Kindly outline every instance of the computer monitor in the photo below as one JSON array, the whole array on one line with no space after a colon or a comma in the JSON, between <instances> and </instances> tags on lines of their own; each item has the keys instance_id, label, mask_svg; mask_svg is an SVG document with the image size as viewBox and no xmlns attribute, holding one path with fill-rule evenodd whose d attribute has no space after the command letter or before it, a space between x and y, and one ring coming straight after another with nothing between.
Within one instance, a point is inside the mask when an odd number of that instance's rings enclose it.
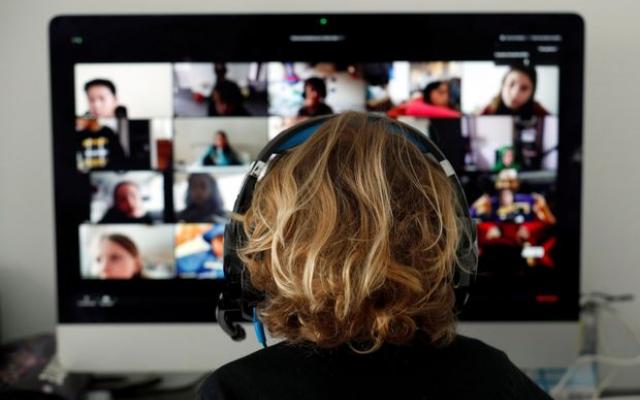
<instances>
[{"instance_id":1,"label":"computer monitor","mask_svg":"<svg viewBox=\"0 0 640 400\"><path fill-rule=\"evenodd\" d=\"M353 110L383 113L425 131L445 152L462 181L478 231L480 262L477 284L461 317L467 321L575 321L578 317L582 119L583 25L579 16L568 14L309 14L287 15L70 16L52 19L50 35L56 225L59 353L63 363L70 369L108 370L131 369L207 370L259 347L252 339L237 344L223 335L215 320L216 301L225 282L222 267L222 233L243 178L260 149L283 129L311 116Z\"/></svg>"}]
</instances>

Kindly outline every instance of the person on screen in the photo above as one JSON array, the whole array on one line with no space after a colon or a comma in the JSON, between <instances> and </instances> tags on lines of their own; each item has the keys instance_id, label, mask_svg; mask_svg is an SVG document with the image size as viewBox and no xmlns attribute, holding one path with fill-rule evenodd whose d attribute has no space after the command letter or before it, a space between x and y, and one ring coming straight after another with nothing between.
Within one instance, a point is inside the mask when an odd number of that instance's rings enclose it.
<instances>
[{"instance_id":1,"label":"person on screen","mask_svg":"<svg viewBox=\"0 0 640 400\"><path fill-rule=\"evenodd\" d=\"M515 154L514 148L511 146L503 146L496 151L496 161L492 169L493 172L499 172L505 169L512 169L516 171L520 171L520 166L516 159Z\"/></svg>"},{"instance_id":2,"label":"person on screen","mask_svg":"<svg viewBox=\"0 0 640 400\"><path fill-rule=\"evenodd\" d=\"M457 118L461 116L460 112L451 107L451 98L449 88L449 81L443 80L437 80L426 85L422 92L422 96L419 96L390 109L386 114L394 119L401 116L412 116L426 118Z\"/></svg>"},{"instance_id":3,"label":"person on screen","mask_svg":"<svg viewBox=\"0 0 640 400\"><path fill-rule=\"evenodd\" d=\"M221 223L219 224L182 224L178 226L176 238L176 265L177 275L181 278L216 279L220 279L224 277L223 266L223 247L225 224Z\"/></svg>"},{"instance_id":4,"label":"person on screen","mask_svg":"<svg viewBox=\"0 0 640 400\"><path fill-rule=\"evenodd\" d=\"M142 266L142 260L135 242L126 235L114 233L105 235L99 239L93 261L92 270L94 275L102 279L132 279L140 277Z\"/></svg>"},{"instance_id":5,"label":"person on screen","mask_svg":"<svg viewBox=\"0 0 640 400\"><path fill-rule=\"evenodd\" d=\"M450 179L437 163L424 156L418 148L398 132L398 128L391 120L371 119L368 114L348 112L326 122L306 142L276 157L256 187L251 204L243 215L236 215L248 237L238 252L253 286L266 295L257 305L256 313L271 335L285 340L214 370L200 387L199 399L257 399L551 399L528 378L502 352L479 341L455 334L455 296L452 283L460 238L470 234L457 217L457 198Z\"/></svg>"},{"instance_id":6,"label":"person on screen","mask_svg":"<svg viewBox=\"0 0 640 400\"><path fill-rule=\"evenodd\" d=\"M442 107L450 108L450 99L449 86L447 81L435 81L426 85L423 91L423 100L426 104L430 104L435 106Z\"/></svg>"},{"instance_id":7,"label":"person on screen","mask_svg":"<svg viewBox=\"0 0 640 400\"><path fill-rule=\"evenodd\" d=\"M95 79L88 82L83 86L86 94L89 107L88 115L94 118L114 118L116 115L116 109L119 105L116 93L116 88L112 81L105 79Z\"/></svg>"},{"instance_id":8,"label":"person on screen","mask_svg":"<svg viewBox=\"0 0 640 400\"><path fill-rule=\"evenodd\" d=\"M324 102L327 95L327 90L325 82L322 78L316 77L311 77L304 81L303 92L304 105L299 109L298 114L299 117L310 117L333 114L333 109Z\"/></svg>"},{"instance_id":9,"label":"person on screen","mask_svg":"<svg viewBox=\"0 0 640 400\"><path fill-rule=\"evenodd\" d=\"M473 203L470 208L471 216L478 219L478 244L481 249L493 245L523 248L531 246L538 246L550 251L555 244L555 236L550 234L549 228L556 223L556 219L545 198L542 194L536 193L527 194L518 192L520 185L517 173L514 169L502 169L498 175L495 185L495 191L494 195L484 194ZM547 256L537 258L529 257L526 261L529 266L543 265L549 267L554 267L553 259Z\"/></svg>"},{"instance_id":10,"label":"person on screen","mask_svg":"<svg viewBox=\"0 0 640 400\"><path fill-rule=\"evenodd\" d=\"M496 192L493 195L485 194L479 197L471 206L471 216L485 221L521 223L527 221L537 220L547 224L555 224L556 219L543 195L538 193L528 194L519 192L520 182L516 169L502 169L498 174L494 187Z\"/></svg>"},{"instance_id":11,"label":"person on screen","mask_svg":"<svg viewBox=\"0 0 640 400\"><path fill-rule=\"evenodd\" d=\"M500 91L484 109L481 115L511 115L529 119L533 116L542 117L550 114L540 103L535 100L535 95L537 83L537 74L534 67L519 65L513 65L503 78Z\"/></svg>"},{"instance_id":12,"label":"person on screen","mask_svg":"<svg viewBox=\"0 0 640 400\"><path fill-rule=\"evenodd\" d=\"M101 119L108 118L115 118L126 109L119 105L116 93L116 88L112 81L105 79L95 79L85 83L84 88L89 106L89 110L83 116L76 119L77 144L77 164L80 171L87 172L91 170L108 169L121 169L127 167L128 159L121 144L118 136L115 131L115 126L105 126Z\"/></svg>"},{"instance_id":13,"label":"person on screen","mask_svg":"<svg viewBox=\"0 0 640 400\"><path fill-rule=\"evenodd\" d=\"M186 208L178 214L178 220L186 222L224 222L227 214L224 210L223 203L216 180L211 175L204 173L194 173L188 176L188 186L186 194Z\"/></svg>"},{"instance_id":14,"label":"person on screen","mask_svg":"<svg viewBox=\"0 0 640 400\"><path fill-rule=\"evenodd\" d=\"M213 68L217 83L227 80L227 77L226 77L228 70L225 63L214 63Z\"/></svg>"},{"instance_id":15,"label":"person on screen","mask_svg":"<svg viewBox=\"0 0 640 400\"><path fill-rule=\"evenodd\" d=\"M238 84L225 78L225 79L217 82L212 92L209 107L209 116L250 116L249 112L244 105L245 98Z\"/></svg>"},{"instance_id":16,"label":"person on screen","mask_svg":"<svg viewBox=\"0 0 640 400\"><path fill-rule=\"evenodd\" d=\"M214 142L207 150L202 160L202 165L207 166L222 166L241 165L240 159L235 151L231 147L229 144L226 132L218 130L215 135Z\"/></svg>"},{"instance_id":17,"label":"person on screen","mask_svg":"<svg viewBox=\"0 0 640 400\"><path fill-rule=\"evenodd\" d=\"M142 223L149 224L153 222L149 213L145 210L139 186L135 183L131 181L122 181L117 184L113 191L113 196L112 207L108 209L104 216L99 222L104 224L109 223Z\"/></svg>"}]
</instances>

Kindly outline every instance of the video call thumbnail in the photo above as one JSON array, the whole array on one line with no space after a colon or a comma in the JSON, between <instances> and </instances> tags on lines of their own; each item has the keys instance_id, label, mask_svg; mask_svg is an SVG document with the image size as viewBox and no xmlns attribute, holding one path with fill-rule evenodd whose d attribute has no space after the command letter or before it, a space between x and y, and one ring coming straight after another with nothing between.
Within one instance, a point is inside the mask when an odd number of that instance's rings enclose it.
<instances>
[{"instance_id":1,"label":"video call thumbnail","mask_svg":"<svg viewBox=\"0 0 640 400\"><path fill-rule=\"evenodd\" d=\"M354 65L340 65L333 63L305 63L301 62L289 63L271 62L268 67L269 114L284 117L297 117L301 118L332 114L348 110L365 111L365 105L366 83L360 73L358 66Z\"/></svg>"},{"instance_id":2,"label":"video call thumbnail","mask_svg":"<svg viewBox=\"0 0 640 400\"><path fill-rule=\"evenodd\" d=\"M203 167L214 167L247 166L257 158L259 152L267 143L269 139L267 118L226 117L228 118L181 118L175 120L174 156L175 170L197 170Z\"/></svg>"},{"instance_id":3,"label":"video call thumbnail","mask_svg":"<svg viewBox=\"0 0 640 400\"><path fill-rule=\"evenodd\" d=\"M161 173L152 171L141 171L115 172L101 171L91 173L90 179L93 190L90 219L92 223L106 224L123 223L129 224L134 223L150 224L163 221L164 215L164 178Z\"/></svg>"},{"instance_id":4,"label":"video call thumbnail","mask_svg":"<svg viewBox=\"0 0 640 400\"><path fill-rule=\"evenodd\" d=\"M75 64L75 81L76 117L113 118L125 113L129 119L173 118L173 114L172 93L173 95L172 63L91 63L91 64Z\"/></svg>"},{"instance_id":5,"label":"video call thumbnail","mask_svg":"<svg viewBox=\"0 0 640 400\"><path fill-rule=\"evenodd\" d=\"M484 192L472 201L470 207L470 215L477 220L478 234L478 242L481 257L494 257L500 254L493 262L505 263L498 258L510 254L518 261L512 266L525 265L530 267L539 266L551 268L556 265L551 254L556 242L556 234L555 230L556 218L550 202L554 194L554 180L537 177L530 179L521 176L515 169L505 168L497 174L492 182L486 184Z\"/></svg>"},{"instance_id":6,"label":"video call thumbnail","mask_svg":"<svg viewBox=\"0 0 640 400\"><path fill-rule=\"evenodd\" d=\"M556 171L558 155L558 119L554 116L549 116L542 118L537 118L533 121L521 121L513 117L503 116L481 116L467 118L462 122L464 133L468 138L470 147L468 156L466 158L466 170L471 171L489 171L498 172L505 168L511 168L517 171Z\"/></svg>"},{"instance_id":7,"label":"video call thumbnail","mask_svg":"<svg viewBox=\"0 0 640 400\"><path fill-rule=\"evenodd\" d=\"M214 172L196 172L186 173L176 172L174 176L174 209L177 221L181 222L226 223L240 189L245 176L248 170L242 172L223 170L218 170Z\"/></svg>"},{"instance_id":8,"label":"video call thumbnail","mask_svg":"<svg viewBox=\"0 0 640 400\"><path fill-rule=\"evenodd\" d=\"M142 225L136 224L96 225L84 224L79 227L81 256L81 276L86 279L126 280L135 279L174 279L176 275L173 250L174 246L174 230L173 225Z\"/></svg>"},{"instance_id":9,"label":"video call thumbnail","mask_svg":"<svg viewBox=\"0 0 640 400\"><path fill-rule=\"evenodd\" d=\"M176 117L216 117L239 116L267 116L267 80L266 63L174 63L174 91L173 102Z\"/></svg>"},{"instance_id":10,"label":"video call thumbnail","mask_svg":"<svg viewBox=\"0 0 640 400\"><path fill-rule=\"evenodd\" d=\"M396 99L386 111L388 116L395 118L403 116L409 116L425 118L457 118L461 116L460 107L460 63L454 62L405 62L403 63L394 63L394 67L390 86L396 88Z\"/></svg>"},{"instance_id":11,"label":"video call thumbnail","mask_svg":"<svg viewBox=\"0 0 640 400\"><path fill-rule=\"evenodd\" d=\"M464 114L481 115L511 115L527 119L533 116L543 117L549 115L558 115L559 87L559 68L555 66L497 65L491 61L481 62L461 62L460 72L461 80L460 86L461 110Z\"/></svg>"},{"instance_id":12,"label":"video call thumbnail","mask_svg":"<svg viewBox=\"0 0 640 400\"><path fill-rule=\"evenodd\" d=\"M76 162L79 171L86 172L98 170L147 169L151 168L162 170L169 168L172 157L172 120L167 118L158 118L150 120L134 120L126 118L78 118L76 120L76 133L77 143Z\"/></svg>"},{"instance_id":13,"label":"video call thumbnail","mask_svg":"<svg viewBox=\"0 0 640 400\"><path fill-rule=\"evenodd\" d=\"M177 275L181 278L210 279L221 279L224 277L223 266L223 254L224 224L177 224L175 232L175 254Z\"/></svg>"}]
</instances>

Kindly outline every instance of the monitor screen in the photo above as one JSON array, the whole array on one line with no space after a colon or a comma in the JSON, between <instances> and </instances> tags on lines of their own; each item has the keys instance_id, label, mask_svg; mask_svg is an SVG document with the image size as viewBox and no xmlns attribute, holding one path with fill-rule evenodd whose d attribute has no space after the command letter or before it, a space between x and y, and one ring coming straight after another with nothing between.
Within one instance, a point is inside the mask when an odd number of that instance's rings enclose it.
<instances>
[{"instance_id":1,"label":"monitor screen","mask_svg":"<svg viewBox=\"0 0 640 400\"><path fill-rule=\"evenodd\" d=\"M581 182L580 152L582 137L582 24L572 15L373 15L304 15L59 17L51 25L52 86L59 311L60 322L215 322L215 303L224 282L222 263L223 231L246 173L260 151L277 133L307 118L351 110L381 113L420 129L440 146L461 179L478 232L479 272L463 320L566 320L577 319Z\"/></svg>"}]
</instances>

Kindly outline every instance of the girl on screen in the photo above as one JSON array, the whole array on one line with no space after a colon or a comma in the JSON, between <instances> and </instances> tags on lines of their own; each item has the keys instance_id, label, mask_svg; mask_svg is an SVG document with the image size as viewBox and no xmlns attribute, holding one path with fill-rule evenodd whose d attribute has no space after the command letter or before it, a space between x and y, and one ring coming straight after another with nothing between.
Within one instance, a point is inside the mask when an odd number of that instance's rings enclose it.
<instances>
[{"instance_id":1,"label":"girl on screen","mask_svg":"<svg viewBox=\"0 0 640 400\"><path fill-rule=\"evenodd\" d=\"M124 234L113 233L101 236L98 241L92 267L93 275L101 279L130 279L139 278L142 270L142 260L137 246L134 241Z\"/></svg>"},{"instance_id":2,"label":"girl on screen","mask_svg":"<svg viewBox=\"0 0 640 400\"><path fill-rule=\"evenodd\" d=\"M424 88L423 93L423 99L425 103L437 106L443 107L450 108L450 97L449 86L447 81L435 81L430 83Z\"/></svg>"},{"instance_id":3,"label":"girl on screen","mask_svg":"<svg viewBox=\"0 0 640 400\"><path fill-rule=\"evenodd\" d=\"M214 142L208 149L202 160L202 164L205 166L220 166L241 165L240 159L235 151L230 146L226 132L218 130L215 135Z\"/></svg>"},{"instance_id":4,"label":"girl on screen","mask_svg":"<svg viewBox=\"0 0 640 400\"><path fill-rule=\"evenodd\" d=\"M224 221L226 217L220 192L216 181L211 175L204 173L194 173L189 176L186 197L186 207L178 216L178 220L186 222L219 222Z\"/></svg>"},{"instance_id":5,"label":"girl on screen","mask_svg":"<svg viewBox=\"0 0 640 400\"><path fill-rule=\"evenodd\" d=\"M452 98L450 90L450 80L439 80L428 83L422 91L422 96L411 99L390 109L387 113L388 117L395 118L405 115L426 118L456 118L460 117L460 112L452 107Z\"/></svg>"},{"instance_id":6,"label":"girl on screen","mask_svg":"<svg viewBox=\"0 0 640 400\"><path fill-rule=\"evenodd\" d=\"M534 116L542 117L550 114L543 106L534 99L537 83L537 74L534 67L521 65L512 65L503 78L500 91L484 109L481 115L512 115L527 118Z\"/></svg>"}]
</instances>

